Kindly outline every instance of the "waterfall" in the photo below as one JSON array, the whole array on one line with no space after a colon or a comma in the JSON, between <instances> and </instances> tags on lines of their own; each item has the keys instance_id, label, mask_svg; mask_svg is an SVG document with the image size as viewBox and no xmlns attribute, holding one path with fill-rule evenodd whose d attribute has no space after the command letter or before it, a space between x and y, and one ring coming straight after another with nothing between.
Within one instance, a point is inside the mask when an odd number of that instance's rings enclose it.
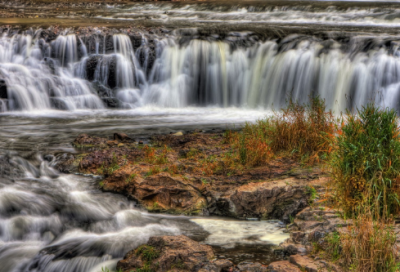
<instances>
[{"instance_id":1,"label":"waterfall","mask_svg":"<svg viewBox=\"0 0 400 272\"><path fill-rule=\"evenodd\" d=\"M7 97L2 97L2 104L6 104L9 110L23 110L25 111L55 108L70 110L90 108L103 108L103 104L91 88L90 84L87 82L72 76L72 64L78 60L77 40L75 35L60 36L50 45L39 39L34 39L29 35L17 35L10 38L7 36L3 36L0 41L0 76L5 83L7 90ZM50 53L48 49L55 47Z\"/></svg>"},{"instance_id":2,"label":"waterfall","mask_svg":"<svg viewBox=\"0 0 400 272\"><path fill-rule=\"evenodd\" d=\"M368 50L363 50L361 46L364 42L362 37L354 37L345 48L342 43L332 41L328 44L312 37L299 39L289 37L281 41L269 40L253 42L246 45L237 44L229 38L222 40L192 38L182 44L182 35L188 35L189 31L177 31L172 35L147 38L149 34L141 33L130 36L126 34L100 35L81 37L76 34L59 35L53 41L47 42L37 34L4 34L0 40L0 80L4 81L7 90L0 91L0 111L56 109L66 110L87 109L100 109L111 105L124 108L132 108L147 105L166 107L208 106L277 109L284 107L288 97L305 104L311 96L320 95L326 102L328 108L340 113L347 109L354 110L369 102L399 110L400 61L397 43L384 41Z\"/></svg>"}]
</instances>

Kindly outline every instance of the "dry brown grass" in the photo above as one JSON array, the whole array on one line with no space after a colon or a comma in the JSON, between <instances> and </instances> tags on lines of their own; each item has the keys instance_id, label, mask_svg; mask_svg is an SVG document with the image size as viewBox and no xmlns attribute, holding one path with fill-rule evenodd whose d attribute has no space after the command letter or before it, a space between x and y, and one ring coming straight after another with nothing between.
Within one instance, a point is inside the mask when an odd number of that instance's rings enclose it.
<instances>
[{"instance_id":1,"label":"dry brown grass","mask_svg":"<svg viewBox=\"0 0 400 272\"><path fill-rule=\"evenodd\" d=\"M310 164L315 164L328 157L332 150L332 143L334 142L336 130L335 120L332 113L326 110L324 101L318 97L311 99L310 105L303 105L290 100L287 109L282 109L282 113L277 113L273 116L259 121L254 124L246 124L241 135L236 135L233 133L226 133L225 138L227 142L235 142L239 150L239 154L242 164L253 166L264 164L276 154L284 152L287 155L301 159Z\"/></svg>"},{"instance_id":2,"label":"dry brown grass","mask_svg":"<svg viewBox=\"0 0 400 272\"><path fill-rule=\"evenodd\" d=\"M356 219L353 226L349 227L348 232L341 234L341 255L345 267L353 268L353 271L362 272L394 272L399 270L396 262L397 251L396 244L396 236L394 232L394 225L392 221L373 220L371 214L363 214Z\"/></svg>"}]
</instances>

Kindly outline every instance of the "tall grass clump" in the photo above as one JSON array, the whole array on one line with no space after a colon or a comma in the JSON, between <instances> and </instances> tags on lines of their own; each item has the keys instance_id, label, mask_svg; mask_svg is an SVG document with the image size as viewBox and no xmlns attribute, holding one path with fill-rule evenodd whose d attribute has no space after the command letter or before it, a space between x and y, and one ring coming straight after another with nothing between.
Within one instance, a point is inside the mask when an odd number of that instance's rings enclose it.
<instances>
[{"instance_id":1,"label":"tall grass clump","mask_svg":"<svg viewBox=\"0 0 400 272\"><path fill-rule=\"evenodd\" d=\"M399 264L396 260L397 253L396 238L393 221L391 220L374 220L373 215L368 212L359 215L353 222L353 225L348 226L345 231L331 233L324 239L327 243L326 252L326 256L334 261L339 261L339 263L350 271L361 272L392 272L399 271Z\"/></svg>"},{"instance_id":2,"label":"tall grass clump","mask_svg":"<svg viewBox=\"0 0 400 272\"><path fill-rule=\"evenodd\" d=\"M260 128L259 126L247 123L238 138L238 149L239 159L242 165L253 166L259 166L266 163L273 155L271 148L268 143L266 136Z\"/></svg>"},{"instance_id":3,"label":"tall grass clump","mask_svg":"<svg viewBox=\"0 0 400 272\"><path fill-rule=\"evenodd\" d=\"M311 164L319 162L322 158L326 158L328 154L332 151L331 145L335 137L335 120L332 112L326 110L325 101L319 97L310 98L310 105L305 105L289 100L287 108L283 109L281 113L278 113L271 117L259 121L255 124L247 126L244 131L249 130L253 132L252 135L256 135L268 143L270 150L275 153L284 151L295 157L301 157Z\"/></svg>"},{"instance_id":4,"label":"tall grass clump","mask_svg":"<svg viewBox=\"0 0 400 272\"><path fill-rule=\"evenodd\" d=\"M399 210L399 196L398 198L400 179L400 146L399 129L397 125L398 120L395 111L386 109L382 110L370 104L358 111L358 115L352 115L348 113L346 119L342 124L336 144L336 149L332 157L332 167L333 181L336 186L337 198L340 205L348 216L355 215L362 213L366 210L372 213L375 218L385 218Z\"/></svg>"}]
</instances>

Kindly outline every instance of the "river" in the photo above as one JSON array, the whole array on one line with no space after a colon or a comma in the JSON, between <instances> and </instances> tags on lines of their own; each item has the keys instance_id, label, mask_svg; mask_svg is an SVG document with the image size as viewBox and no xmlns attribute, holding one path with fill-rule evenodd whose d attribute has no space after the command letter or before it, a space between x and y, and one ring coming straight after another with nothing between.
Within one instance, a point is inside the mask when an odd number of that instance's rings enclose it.
<instances>
[{"instance_id":1,"label":"river","mask_svg":"<svg viewBox=\"0 0 400 272\"><path fill-rule=\"evenodd\" d=\"M287 238L279 221L241 221L224 218L202 218L147 213L136 206L135 202L123 196L102 192L97 185L102 177L59 173L53 168L58 155L78 152L70 144L78 134L84 133L100 136L108 136L121 131L146 142L150 135L198 129L208 131L239 127L246 121L253 122L286 105L287 98L306 103L310 96L318 95L325 100L328 108L339 114L347 109L354 111L369 102L399 110L400 65L399 46L400 9L397 2L337 1L242 1L102 3L70 4L59 6L44 1L36 6L22 1L14 4L4 1L0 4L1 15L0 72L0 271L97 272L106 267L112 270L125 253L148 240L150 236L184 234L215 247L217 253L235 261L256 260L265 264L282 257L272 254L272 247Z\"/></svg>"}]
</instances>

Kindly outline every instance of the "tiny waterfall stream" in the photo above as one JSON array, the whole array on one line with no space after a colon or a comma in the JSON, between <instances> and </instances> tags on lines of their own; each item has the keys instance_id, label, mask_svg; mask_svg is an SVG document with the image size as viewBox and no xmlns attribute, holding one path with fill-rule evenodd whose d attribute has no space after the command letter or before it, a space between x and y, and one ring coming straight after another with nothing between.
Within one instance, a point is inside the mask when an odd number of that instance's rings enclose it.
<instances>
[{"instance_id":1,"label":"tiny waterfall stream","mask_svg":"<svg viewBox=\"0 0 400 272\"><path fill-rule=\"evenodd\" d=\"M70 144L79 133L108 137L117 130L144 140L150 135L185 130L202 129L207 130L241 126L244 122L257 120L284 106L289 98L306 104L312 96L319 95L336 115L348 109L354 111L369 102L400 111L400 99L400 10L396 1L269 1L150 2L122 4L98 3L98 8L71 6L63 9L19 4L14 7L0 0L0 7L23 14L26 19L0 18L0 65L0 272L99 272L106 267L112 270L128 251L147 241L151 236L184 234L215 247L218 253L235 261L252 260L268 263L277 257L271 254L271 246L287 239L278 221L240 221L223 218L201 218L147 213L135 206L135 202L121 195L101 192L98 185L102 177L58 173L54 168L56 155L77 152Z\"/></svg>"},{"instance_id":2,"label":"tiny waterfall stream","mask_svg":"<svg viewBox=\"0 0 400 272\"><path fill-rule=\"evenodd\" d=\"M70 143L78 133L89 133L95 130L98 135L106 135L109 130L121 129L131 135L136 133L139 138L154 133L167 133L172 130L183 129L193 129L192 123L200 112L195 109L177 112L159 112L158 116L152 109L145 112L99 112L93 116L93 112L75 112L69 116L52 111L42 113L33 117L26 114L11 114L0 116L2 127L0 137L0 271L83 272L100 272L104 268L114 269L117 262L129 251L146 242L151 236L184 234L198 241L202 241L215 247L216 252L237 262L244 260L256 260L267 264L276 258L272 253L270 245L278 244L289 236L282 231L282 225L277 221L241 221L224 218L207 218L151 214L137 208L134 202L121 195L102 192L99 188L100 177L58 173L53 167L56 155L75 152ZM214 113L203 111L204 120L196 125L196 128L213 129L220 127L221 120L227 121L226 111L218 111ZM239 111L231 113L230 122L235 125L244 113ZM246 117L250 120L261 114L254 112ZM117 120L125 125L120 126L114 122Z\"/></svg>"}]
</instances>

